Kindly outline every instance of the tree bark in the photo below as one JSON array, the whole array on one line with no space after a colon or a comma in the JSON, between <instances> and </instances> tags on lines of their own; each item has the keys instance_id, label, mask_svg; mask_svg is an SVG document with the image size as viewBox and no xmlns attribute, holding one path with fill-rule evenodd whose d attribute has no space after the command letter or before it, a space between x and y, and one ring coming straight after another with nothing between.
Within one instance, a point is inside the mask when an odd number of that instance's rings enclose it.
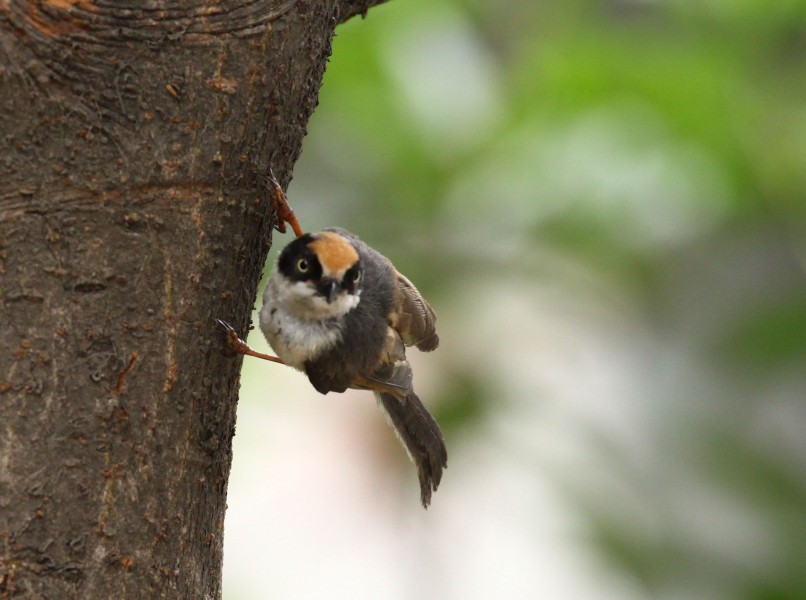
<instances>
[{"instance_id":1,"label":"tree bark","mask_svg":"<svg viewBox=\"0 0 806 600\"><path fill-rule=\"evenodd\" d=\"M300 151L307 121L315 106L335 24L375 3L331 0L200 0L194 1L0 0L0 553L0 598L220 598L223 524L241 360L224 352L224 336L213 321L218 316L245 330L271 237L272 216L265 179L270 168L285 182Z\"/></svg>"}]
</instances>

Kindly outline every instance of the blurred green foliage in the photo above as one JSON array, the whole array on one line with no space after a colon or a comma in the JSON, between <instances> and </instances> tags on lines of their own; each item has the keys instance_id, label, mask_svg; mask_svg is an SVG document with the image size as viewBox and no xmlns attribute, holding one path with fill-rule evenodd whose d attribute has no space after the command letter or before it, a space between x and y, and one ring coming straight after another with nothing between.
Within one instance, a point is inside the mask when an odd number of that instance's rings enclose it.
<instances>
[{"instance_id":1,"label":"blurred green foliage","mask_svg":"<svg viewBox=\"0 0 806 600\"><path fill-rule=\"evenodd\" d=\"M353 230L388 254L439 307L441 316L469 303L468 291L550 282L568 301L607 306L600 319L616 313L650 337L657 353L647 358L646 377L636 376L635 396L655 415L645 456L636 456L611 433L585 423L602 465L629 493L629 503L567 473L555 473L559 484L590 520L590 541L615 566L634 577L649 598L806 599L806 39L806 2L755 0L648 1L394 0L339 28L320 99L290 193L302 221L312 229L336 223ZM467 366L459 356L442 357L449 379L437 410L454 442L478 428L507 402L503 374ZM501 336L521 325L500 315Z\"/></svg>"}]
</instances>

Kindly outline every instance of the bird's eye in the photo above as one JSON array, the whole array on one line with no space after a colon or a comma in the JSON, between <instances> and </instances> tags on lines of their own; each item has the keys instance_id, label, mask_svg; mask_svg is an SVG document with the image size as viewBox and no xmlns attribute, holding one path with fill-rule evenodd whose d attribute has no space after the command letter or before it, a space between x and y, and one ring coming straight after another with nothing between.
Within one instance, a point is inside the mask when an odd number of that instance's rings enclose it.
<instances>
[{"instance_id":1,"label":"bird's eye","mask_svg":"<svg viewBox=\"0 0 806 600\"><path fill-rule=\"evenodd\" d=\"M357 283L360 281L361 277L361 272L359 269L355 269L352 273L351 275L351 279L353 283Z\"/></svg>"},{"instance_id":2,"label":"bird's eye","mask_svg":"<svg viewBox=\"0 0 806 600\"><path fill-rule=\"evenodd\" d=\"M296 264L296 268L298 272L302 273L306 273L309 269L309 265L308 260L304 258L300 258L297 262Z\"/></svg>"}]
</instances>

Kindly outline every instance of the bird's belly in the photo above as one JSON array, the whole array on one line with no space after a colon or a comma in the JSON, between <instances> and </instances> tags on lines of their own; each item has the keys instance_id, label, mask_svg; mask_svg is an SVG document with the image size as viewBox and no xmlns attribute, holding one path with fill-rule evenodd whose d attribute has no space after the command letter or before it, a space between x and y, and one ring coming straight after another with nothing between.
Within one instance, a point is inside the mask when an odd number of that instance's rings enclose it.
<instances>
[{"instance_id":1,"label":"bird's belly","mask_svg":"<svg viewBox=\"0 0 806 600\"><path fill-rule=\"evenodd\" d=\"M278 309L264 305L260 313L260 328L274 351L286 364L302 371L306 362L316 359L324 352L334 347L342 338L341 328L333 321L311 321L297 319Z\"/></svg>"}]
</instances>

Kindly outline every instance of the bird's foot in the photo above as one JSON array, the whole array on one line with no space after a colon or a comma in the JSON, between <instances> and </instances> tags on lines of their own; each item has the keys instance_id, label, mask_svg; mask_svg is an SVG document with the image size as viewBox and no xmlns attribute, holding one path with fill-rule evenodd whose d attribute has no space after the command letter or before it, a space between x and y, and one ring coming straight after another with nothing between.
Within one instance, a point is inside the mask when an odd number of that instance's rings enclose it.
<instances>
[{"instance_id":1,"label":"bird's foot","mask_svg":"<svg viewBox=\"0 0 806 600\"><path fill-rule=\"evenodd\" d=\"M277 222L275 228L281 233L286 233L286 223L289 224L297 237L301 237L303 233L302 229L293 211L288 203L287 197L279 183L270 168L269 176L266 177L267 182L272 186L273 193L271 199L271 206L277 218Z\"/></svg>"},{"instance_id":2,"label":"bird's foot","mask_svg":"<svg viewBox=\"0 0 806 600\"><path fill-rule=\"evenodd\" d=\"M240 338L232 326L220 319L216 319L216 322L226 330L228 345L231 350L237 354L246 355L281 364L285 364L280 358L259 352L254 350L244 341Z\"/></svg>"}]
</instances>

